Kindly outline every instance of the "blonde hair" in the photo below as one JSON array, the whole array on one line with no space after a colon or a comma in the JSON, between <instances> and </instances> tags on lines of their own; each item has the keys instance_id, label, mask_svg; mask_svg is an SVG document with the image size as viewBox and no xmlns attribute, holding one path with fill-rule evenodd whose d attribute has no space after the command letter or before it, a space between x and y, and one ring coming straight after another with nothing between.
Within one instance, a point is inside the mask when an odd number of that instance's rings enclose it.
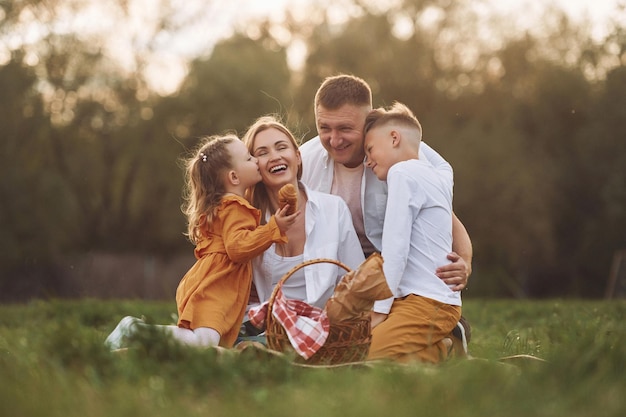
<instances>
[{"instance_id":1,"label":"blonde hair","mask_svg":"<svg viewBox=\"0 0 626 417\"><path fill-rule=\"evenodd\" d=\"M368 106L371 110L372 104L372 94L370 86L362 79L352 75L342 74L334 76L327 77L318 89L315 96L314 103L314 109L316 117L319 106L329 110L335 110L346 104L358 106Z\"/></svg>"},{"instance_id":2,"label":"blonde hair","mask_svg":"<svg viewBox=\"0 0 626 417\"><path fill-rule=\"evenodd\" d=\"M399 102L395 102L389 109L382 108L378 108L371 111L366 118L363 134L365 134L377 126L381 126L392 122L411 128L417 129L419 133L418 140L421 140L422 134L422 128L420 123L417 118L407 106Z\"/></svg>"},{"instance_id":3,"label":"blonde hair","mask_svg":"<svg viewBox=\"0 0 626 417\"><path fill-rule=\"evenodd\" d=\"M266 115L258 118L247 130L243 137L243 141L251 155L254 155L254 148L256 136L263 131L273 128L285 134L297 152L299 148L298 141L287 127L279 120L278 116L270 115ZM246 195L251 204L262 211L261 222L264 223L266 214L270 208L269 198L266 186L263 182L259 182L255 186L248 190ZM297 173L297 179L300 180L302 176L302 163L299 163Z\"/></svg>"},{"instance_id":4,"label":"blonde hair","mask_svg":"<svg viewBox=\"0 0 626 417\"><path fill-rule=\"evenodd\" d=\"M210 136L202 138L198 146L184 162L185 172L185 187L183 195L184 202L182 208L183 213L187 216L188 225L186 234L191 242L196 244L202 236L202 229L213 222L216 210L226 192L225 181L227 171L232 168L232 157L228 145L240 139L236 136L230 134L222 136Z\"/></svg>"}]
</instances>

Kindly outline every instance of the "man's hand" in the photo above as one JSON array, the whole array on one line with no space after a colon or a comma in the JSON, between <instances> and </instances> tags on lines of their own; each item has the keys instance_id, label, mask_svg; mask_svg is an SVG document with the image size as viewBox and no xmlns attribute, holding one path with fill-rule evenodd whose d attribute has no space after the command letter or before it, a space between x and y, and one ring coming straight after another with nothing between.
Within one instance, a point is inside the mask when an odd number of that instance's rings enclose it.
<instances>
[{"instance_id":1,"label":"man's hand","mask_svg":"<svg viewBox=\"0 0 626 417\"><path fill-rule=\"evenodd\" d=\"M451 252L447 257L451 262L450 264L439 267L436 271L436 275L448 285L453 285L452 290L455 291L460 291L467 288L468 279L471 272L471 265L467 263L464 259L455 252Z\"/></svg>"}]
</instances>

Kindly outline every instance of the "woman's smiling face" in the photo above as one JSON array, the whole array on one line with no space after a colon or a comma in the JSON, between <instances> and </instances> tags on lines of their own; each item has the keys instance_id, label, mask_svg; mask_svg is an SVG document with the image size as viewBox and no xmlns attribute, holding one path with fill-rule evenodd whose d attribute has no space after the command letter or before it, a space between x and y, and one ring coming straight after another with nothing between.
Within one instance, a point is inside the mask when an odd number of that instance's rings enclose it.
<instances>
[{"instance_id":1,"label":"woman's smiling face","mask_svg":"<svg viewBox=\"0 0 626 417\"><path fill-rule=\"evenodd\" d=\"M300 151L294 145L291 140L286 134L275 128L269 128L255 134L252 150L252 155L257 159L263 183L272 188L281 186L288 183L296 183L298 170L301 163Z\"/></svg>"}]
</instances>

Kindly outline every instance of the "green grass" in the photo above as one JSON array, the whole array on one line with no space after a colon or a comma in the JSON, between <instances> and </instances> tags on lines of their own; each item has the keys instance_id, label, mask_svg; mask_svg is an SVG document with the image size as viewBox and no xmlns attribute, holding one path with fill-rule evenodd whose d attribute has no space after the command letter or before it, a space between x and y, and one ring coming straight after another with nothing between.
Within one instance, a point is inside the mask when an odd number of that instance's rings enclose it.
<instances>
[{"instance_id":1,"label":"green grass","mask_svg":"<svg viewBox=\"0 0 626 417\"><path fill-rule=\"evenodd\" d=\"M171 323L175 305L163 302L82 300L37 302L21 305L0 305L0 416L55 417L82 416L347 416L525 416L626 416L626 324L626 301L550 301L478 300L464 301L464 314L472 323L471 360L453 360L438 366L413 365L409 366L380 365L372 367L325 369L307 369L294 366L283 359L250 351L239 354L218 355L214 350L204 351L181 347L157 333L142 334L135 347L124 354L110 353L103 345L103 340L123 315L143 316L155 323ZM501 357L520 354L533 355L547 362L529 360L516 365L499 361Z\"/></svg>"}]
</instances>

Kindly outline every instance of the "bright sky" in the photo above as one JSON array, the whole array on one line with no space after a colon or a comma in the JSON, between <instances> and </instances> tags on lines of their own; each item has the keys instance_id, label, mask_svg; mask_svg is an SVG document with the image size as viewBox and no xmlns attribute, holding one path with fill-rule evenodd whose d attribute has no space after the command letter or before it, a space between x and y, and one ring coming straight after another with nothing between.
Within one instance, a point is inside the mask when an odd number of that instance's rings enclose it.
<instances>
[{"instance_id":1,"label":"bright sky","mask_svg":"<svg viewBox=\"0 0 626 417\"><path fill-rule=\"evenodd\" d=\"M531 28L543 17L546 7L553 5L568 13L574 22L589 20L593 26L592 34L595 39L602 39L607 33L607 27L606 23L609 17L615 17L615 11L619 3L626 4L626 0L473 0L477 5L484 4L490 5L483 7L486 13L494 12L511 20L510 31L518 31ZM252 18L267 17L276 22L283 22L286 8L295 14L297 18L307 19L307 6L313 4L324 9L332 16L339 21L346 18L338 13L340 1L334 0L232 0L228 2L218 2L215 12L220 14L219 25L212 27L212 36L206 37L207 33L201 33L205 42L212 37L217 37L220 32L225 38L231 35L236 22L240 22ZM290 65L297 67L304 57L305 51L300 44L290 45L289 52ZM184 37L184 45L180 44L177 48L190 54L194 54L193 46L202 46L203 42L189 42L190 37ZM399 0L387 0L384 4L389 5ZM626 17L622 13L623 22L626 27ZM370 4L376 4L377 0L370 0ZM163 86L165 91L173 87ZM187 0L186 5L190 4L194 0ZM178 71L182 73L184 71L181 67ZM193 39L194 33L189 34ZM174 67L173 63L169 64Z\"/></svg>"},{"instance_id":2,"label":"bright sky","mask_svg":"<svg viewBox=\"0 0 626 417\"><path fill-rule=\"evenodd\" d=\"M535 0L503 1L493 0L494 9L502 12L507 15L516 16L520 17L521 24L530 24L537 19L541 18L546 6L553 4L560 9L568 13L571 18L575 21L580 21L583 19L589 19L593 26L593 34L596 39L601 39L606 33L606 23L609 17L615 14L618 4L626 5L625 0ZM526 12L529 16L528 22L524 22L522 18Z\"/></svg>"},{"instance_id":3,"label":"bright sky","mask_svg":"<svg viewBox=\"0 0 626 417\"><path fill-rule=\"evenodd\" d=\"M184 0L136 0L128 1L130 17L117 15L113 8L102 9L103 3L97 0L87 0L78 14L75 9L68 8L54 22L54 30L60 33L73 31L87 36L96 35L106 40L107 49L121 64L131 69L134 64L134 53L139 50L151 56L147 71L148 77L160 83L153 86L165 94L174 91L186 73L185 60L203 52L208 52L217 41L232 35L235 27L243 28L242 23L251 18L267 17L277 23L284 20L286 8L303 22L311 18L308 6L313 4L325 12L330 18L339 22L346 19L345 9L341 8L342 0L232 0L228 1ZM546 7L552 4L568 13L576 23L585 18L593 24L592 35L597 39L601 39L606 35L607 21L609 17L615 18L618 4L626 5L626 0L472 0L471 4L487 16L494 12L510 21L510 31L532 29L543 18ZM185 32L154 37L151 29L160 9L154 6L159 3L174 7L182 21L198 17L195 23L185 25ZM33 42L44 35L38 16L26 17L25 27L17 34L9 34L3 39L7 46L0 45L0 63L9 57L8 51L21 44ZM289 64L297 68L306 53L302 42L289 43ZM626 11L619 15L622 24L626 27ZM373 5L380 7L381 1L367 0ZM384 4L388 6L401 0L387 0ZM37 57L33 55L30 59L36 62Z\"/></svg>"},{"instance_id":4,"label":"bright sky","mask_svg":"<svg viewBox=\"0 0 626 417\"><path fill-rule=\"evenodd\" d=\"M626 4L623 0L491 0L493 9L503 14L523 18L525 12L533 18L540 17L543 9L552 4L567 12L573 19L590 18L594 24L601 26L616 8L619 3ZM305 0L234 0L229 3L233 14L230 19L264 16L269 16L277 21L282 19L285 8L293 10L302 9L304 5L315 4L327 4L338 3L333 1ZM388 0L386 4L396 3L392 0ZM373 4L377 2L374 0L369 0Z\"/></svg>"}]
</instances>

